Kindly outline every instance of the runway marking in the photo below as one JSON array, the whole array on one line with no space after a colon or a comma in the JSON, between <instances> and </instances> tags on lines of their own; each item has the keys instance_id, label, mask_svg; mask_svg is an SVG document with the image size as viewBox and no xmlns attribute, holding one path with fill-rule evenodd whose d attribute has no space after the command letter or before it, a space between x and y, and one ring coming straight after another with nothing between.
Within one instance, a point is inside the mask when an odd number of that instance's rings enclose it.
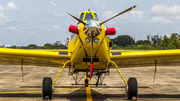
<instances>
[{"instance_id":1,"label":"runway marking","mask_svg":"<svg viewBox=\"0 0 180 101\"><path fill-rule=\"evenodd\" d=\"M39 92L43 92L41 91L19 91L17 92L0 92L0 94L9 94L22 93L30 93ZM59 90L54 90L55 92L64 91L69 91L82 90L87 90L84 88L82 89L71 89Z\"/></svg>"},{"instance_id":2,"label":"runway marking","mask_svg":"<svg viewBox=\"0 0 180 101\"><path fill-rule=\"evenodd\" d=\"M92 98L91 89L89 83L89 79L88 81L88 87L86 87L86 95L87 101L93 101Z\"/></svg>"}]
</instances>

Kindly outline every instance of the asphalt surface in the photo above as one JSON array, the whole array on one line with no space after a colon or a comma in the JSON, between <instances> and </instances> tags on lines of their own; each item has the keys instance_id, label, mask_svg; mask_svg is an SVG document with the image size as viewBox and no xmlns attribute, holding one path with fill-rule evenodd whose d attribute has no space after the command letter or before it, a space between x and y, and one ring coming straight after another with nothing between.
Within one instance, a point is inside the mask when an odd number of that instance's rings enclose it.
<instances>
[{"instance_id":1,"label":"asphalt surface","mask_svg":"<svg viewBox=\"0 0 180 101\"><path fill-rule=\"evenodd\" d=\"M0 101L8 101L12 100L21 101L37 101L42 100L42 81L44 77L51 77L54 81L61 68L44 67L32 66L24 66L24 83L22 80L21 66L17 65L0 65ZM129 77L136 77L138 82L138 96L137 100L140 101L180 101L180 66L165 66L167 67L158 66L155 82L153 84L154 71L154 67L147 67L125 68L120 68L120 70L126 81L127 81ZM103 84L107 85L100 85L97 87L94 85L96 82L95 78L92 78L90 82L91 93L93 101L127 101L127 97L125 91L125 85L123 81L118 73L116 69L111 69L110 75L105 77ZM64 69L60 77L57 81L55 85L55 90L58 90L53 95L52 101L87 101L86 94L86 90L84 85L84 78L78 83L81 85L72 85L74 81L72 76L68 76L68 69ZM83 73L79 73L79 79L85 74Z\"/></svg>"}]
</instances>

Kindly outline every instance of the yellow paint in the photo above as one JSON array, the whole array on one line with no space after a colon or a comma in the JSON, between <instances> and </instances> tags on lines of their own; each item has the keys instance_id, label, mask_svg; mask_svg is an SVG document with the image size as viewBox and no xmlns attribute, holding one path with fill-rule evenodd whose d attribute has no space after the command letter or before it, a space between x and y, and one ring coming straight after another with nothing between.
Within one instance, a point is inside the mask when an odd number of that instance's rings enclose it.
<instances>
[{"instance_id":1,"label":"yellow paint","mask_svg":"<svg viewBox=\"0 0 180 101\"><path fill-rule=\"evenodd\" d=\"M68 53L72 53L73 51L74 46L74 42L73 41L69 41L71 42L68 42Z\"/></svg>"},{"instance_id":2,"label":"yellow paint","mask_svg":"<svg viewBox=\"0 0 180 101\"><path fill-rule=\"evenodd\" d=\"M85 73L85 79L88 79L88 87L86 87L86 97L87 101L93 101L92 98L91 90L90 86L89 79L86 75L86 71Z\"/></svg>"},{"instance_id":3,"label":"yellow paint","mask_svg":"<svg viewBox=\"0 0 180 101\"><path fill-rule=\"evenodd\" d=\"M20 91L16 92L0 92L0 94L10 94L23 93L30 93L41 92L43 91ZM83 89L69 89L59 90L55 90L55 92L62 91L74 91L81 90L85 90L85 88L81 88Z\"/></svg>"},{"instance_id":4,"label":"yellow paint","mask_svg":"<svg viewBox=\"0 0 180 101\"><path fill-rule=\"evenodd\" d=\"M53 83L52 87L53 86L54 86L55 83L59 77L62 71L66 65L66 64L70 62L70 61L71 60L67 61L61 69L58 75Z\"/></svg>"}]
</instances>

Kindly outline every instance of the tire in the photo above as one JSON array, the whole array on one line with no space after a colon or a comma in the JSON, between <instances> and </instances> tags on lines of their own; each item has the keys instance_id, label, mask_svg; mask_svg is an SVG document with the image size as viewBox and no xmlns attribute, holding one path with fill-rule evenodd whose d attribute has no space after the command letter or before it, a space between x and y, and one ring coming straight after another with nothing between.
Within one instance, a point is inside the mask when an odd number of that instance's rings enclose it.
<instances>
[{"instance_id":1,"label":"tire","mask_svg":"<svg viewBox=\"0 0 180 101\"><path fill-rule=\"evenodd\" d=\"M43 80L42 88L43 98L44 99L46 99L47 100L52 98L52 79L49 77L45 77ZM48 97L49 97L49 98L48 99Z\"/></svg>"},{"instance_id":2,"label":"tire","mask_svg":"<svg viewBox=\"0 0 180 101\"><path fill-rule=\"evenodd\" d=\"M129 100L132 100L132 97L136 97L137 99L138 87L138 86L136 78L132 77L130 79L129 77L128 84L128 91L127 95Z\"/></svg>"}]
</instances>

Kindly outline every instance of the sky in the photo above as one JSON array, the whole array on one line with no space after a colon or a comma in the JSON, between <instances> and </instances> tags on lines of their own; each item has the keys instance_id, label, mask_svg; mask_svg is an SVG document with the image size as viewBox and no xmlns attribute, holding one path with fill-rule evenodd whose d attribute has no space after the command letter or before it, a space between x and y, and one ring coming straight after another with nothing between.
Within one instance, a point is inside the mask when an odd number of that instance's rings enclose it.
<instances>
[{"instance_id":1,"label":"sky","mask_svg":"<svg viewBox=\"0 0 180 101\"><path fill-rule=\"evenodd\" d=\"M127 35L131 36L136 37L136 41L139 40L146 40L148 34L155 35L159 34L164 35L174 33L180 34L180 0L0 0L0 44L9 44L19 46L26 46L30 44L35 44L39 46L43 46L44 44L49 43L53 44L57 41L61 41L64 45L66 38L70 38L71 34L68 29L71 24L76 25L77 21L68 15L60 9L50 4L50 1L54 3L58 6L75 16L79 18L82 11L89 9L96 12L98 16L100 21L102 22L115 15L123 11L132 6L137 5L136 8L104 24L107 27L116 27L116 35L109 37L114 38L120 35Z\"/></svg>"}]
</instances>

